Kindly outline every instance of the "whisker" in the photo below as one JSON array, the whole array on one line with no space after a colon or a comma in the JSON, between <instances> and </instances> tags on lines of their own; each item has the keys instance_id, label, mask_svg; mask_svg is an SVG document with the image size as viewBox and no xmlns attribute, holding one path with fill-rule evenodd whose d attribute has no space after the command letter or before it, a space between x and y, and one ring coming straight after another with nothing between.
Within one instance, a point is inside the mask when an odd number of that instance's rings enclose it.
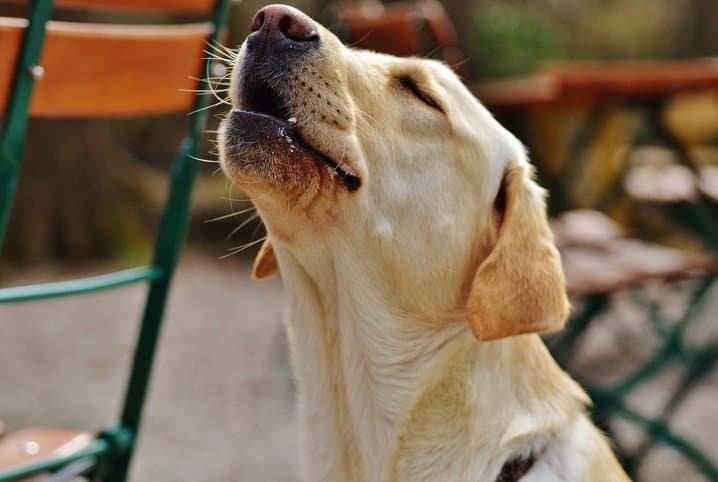
<instances>
[{"instance_id":1,"label":"whisker","mask_svg":"<svg viewBox=\"0 0 718 482\"><path fill-rule=\"evenodd\" d=\"M223 104L227 105L231 105L231 102L226 99L219 99L219 101L209 105L202 107L199 108L189 112L187 115L192 115L205 110L211 109L218 106Z\"/></svg>"},{"instance_id":2,"label":"whisker","mask_svg":"<svg viewBox=\"0 0 718 482\"><path fill-rule=\"evenodd\" d=\"M224 98L220 97L217 93L216 94L215 87L210 80L207 84L208 88L210 89L212 94L220 103L229 104L231 104L230 103L226 97ZM209 69L209 65L207 65L207 69ZM207 75L210 72L206 72Z\"/></svg>"},{"instance_id":3,"label":"whisker","mask_svg":"<svg viewBox=\"0 0 718 482\"><path fill-rule=\"evenodd\" d=\"M232 57L236 59L239 54L239 49L234 49L226 46L220 43L217 43L217 46L223 51Z\"/></svg>"},{"instance_id":4,"label":"whisker","mask_svg":"<svg viewBox=\"0 0 718 482\"><path fill-rule=\"evenodd\" d=\"M468 63L471 59L471 55L466 55L464 59L461 61L454 63L456 64L450 65L451 69L456 71L457 68L462 66ZM461 78L464 82L466 79Z\"/></svg>"},{"instance_id":5,"label":"whisker","mask_svg":"<svg viewBox=\"0 0 718 482\"><path fill-rule=\"evenodd\" d=\"M258 213L254 213L254 214L250 216L236 227L229 233L225 239L228 240L245 226L251 222L259 218L259 214Z\"/></svg>"},{"instance_id":6,"label":"whisker","mask_svg":"<svg viewBox=\"0 0 718 482\"><path fill-rule=\"evenodd\" d=\"M233 58L237 59L238 51L225 46L219 42L215 41L213 43L207 42L208 47L209 47L219 54L226 54Z\"/></svg>"},{"instance_id":7,"label":"whisker","mask_svg":"<svg viewBox=\"0 0 718 482\"><path fill-rule=\"evenodd\" d=\"M210 160L201 158L191 155L189 155L190 158L197 161L208 163L218 163L221 161L217 160Z\"/></svg>"},{"instance_id":8,"label":"whisker","mask_svg":"<svg viewBox=\"0 0 718 482\"><path fill-rule=\"evenodd\" d=\"M219 61L228 65L231 65L232 61L232 59L227 58L223 56L221 56L214 52L206 50L203 50L203 54L204 53L209 57L203 57L204 60L215 60Z\"/></svg>"},{"instance_id":9,"label":"whisker","mask_svg":"<svg viewBox=\"0 0 718 482\"><path fill-rule=\"evenodd\" d=\"M257 209L254 206L247 208L240 211L233 212L203 221L206 223L214 222L227 219L236 216L243 214L252 210Z\"/></svg>"},{"instance_id":10,"label":"whisker","mask_svg":"<svg viewBox=\"0 0 718 482\"><path fill-rule=\"evenodd\" d=\"M258 217L260 221L257 225L253 231L251 236L252 238L256 236L257 232L263 225L263 223L260 217L258 216L256 217ZM266 239L266 234L265 237Z\"/></svg>"},{"instance_id":11,"label":"whisker","mask_svg":"<svg viewBox=\"0 0 718 482\"><path fill-rule=\"evenodd\" d=\"M362 42L369 36L373 33L374 29L375 28L371 28L363 37L352 43L347 46L351 48L356 46Z\"/></svg>"},{"instance_id":12,"label":"whisker","mask_svg":"<svg viewBox=\"0 0 718 482\"><path fill-rule=\"evenodd\" d=\"M236 248L233 248L231 252L218 258L219 259L223 259L234 255L264 241L266 238L266 236Z\"/></svg>"},{"instance_id":13,"label":"whisker","mask_svg":"<svg viewBox=\"0 0 718 482\"><path fill-rule=\"evenodd\" d=\"M210 80L216 80L221 81L226 78L230 76L230 74L229 73L222 76L208 76L203 78L199 78L194 76L189 76L187 77L193 80L202 82L206 82Z\"/></svg>"},{"instance_id":14,"label":"whisker","mask_svg":"<svg viewBox=\"0 0 718 482\"><path fill-rule=\"evenodd\" d=\"M213 89L179 89L180 92L186 92L200 94L209 94L213 92L227 92L231 89L229 88L225 88L227 89L216 90L218 89L211 90Z\"/></svg>"}]
</instances>

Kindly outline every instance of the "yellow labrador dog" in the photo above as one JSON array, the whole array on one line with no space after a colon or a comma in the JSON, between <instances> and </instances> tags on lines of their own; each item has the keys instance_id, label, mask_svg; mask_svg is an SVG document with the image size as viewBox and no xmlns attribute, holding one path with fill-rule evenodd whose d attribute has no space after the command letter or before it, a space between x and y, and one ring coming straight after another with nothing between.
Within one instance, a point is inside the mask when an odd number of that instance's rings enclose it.
<instances>
[{"instance_id":1,"label":"yellow labrador dog","mask_svg":"<svg viewBox=\"0 0 718 482\"><path fill-rule=\"evenodd\" d=\"M432 60L399 58L344 47L335 36L295 8L273 4L257 12L251 32L239 51L231 86L232 109L222 123L218 137L222 169L251 196L269 231L254 266L254 277L263 278L281 271L291 297L291 316L287 322L299 400L303 480L310 482L510 482L607 482L628 480L603 436L586 417L587 395L557 365L536 333L561 329L569 311L560 259L547 224L543 191L532 181L532 171L521 144L494 120L446 66Z\"/></svg>"}]
</instances>

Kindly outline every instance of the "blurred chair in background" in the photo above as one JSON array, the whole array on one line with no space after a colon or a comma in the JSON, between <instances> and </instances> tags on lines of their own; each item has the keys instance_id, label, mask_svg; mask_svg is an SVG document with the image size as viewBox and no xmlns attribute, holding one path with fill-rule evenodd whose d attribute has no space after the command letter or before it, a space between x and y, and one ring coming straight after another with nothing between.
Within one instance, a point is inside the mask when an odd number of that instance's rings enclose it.
<instances>
[{"instance_id":1,"label":"blurred chair in background","mask_svg":"<svg viewBox=\"0 0 718 482\"><path fill-rule=\"evenodd\" d=\"M466 58L458 47L456 32L443 6L434 0L423 0L416 2L400 2L385 5L379 2L371 1L338 4L329 11L335 21L331 23L340 39L353 46L400 56L418 55L440 59L464 76L468 74L465 63Z\"/></svg>"}]
</instances>

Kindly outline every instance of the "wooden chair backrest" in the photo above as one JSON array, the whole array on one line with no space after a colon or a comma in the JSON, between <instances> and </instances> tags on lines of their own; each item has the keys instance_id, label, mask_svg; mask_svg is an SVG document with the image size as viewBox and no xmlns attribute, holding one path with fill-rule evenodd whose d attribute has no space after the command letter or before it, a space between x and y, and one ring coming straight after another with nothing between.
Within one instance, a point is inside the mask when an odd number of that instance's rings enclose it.
<instances>
[{"instance_id":1,"label":"wooden chair backrest","mask_svg":"<svg viewBox=\"0 0 718 482\"><path fill-rule=\"evenodd\" d=\"M106 10L148 12L173 13L209 13L213 8L215 4L215 0L56 0L52 3L57 7L90 10ZM24 4L29 4L30 0L6 0L7 3Z\"/></svg>"},{"instance_id":2,"label":"wooden chair backrest","mask_svg":"<svg viewBox=\"0 0 718 482\"><path fill-rule=\"evenodd\" d=\"M196 77L201 67L203 55L212 26L210 22L166 25L129 25L51 21L47 24L45 41L40 60L42 77L36 82L30 107L30 115L42 117L95 117L126 116L188 111L194 104L197 85ZM96 10L114 10L176 14L180 13L209 14L214 6L214 0L55 0L55 6ZM28 23L24 18L0 17L0 44L3 52L0 56L0 113L6 109L23 35Z\"/></svg>"}]
</instances>

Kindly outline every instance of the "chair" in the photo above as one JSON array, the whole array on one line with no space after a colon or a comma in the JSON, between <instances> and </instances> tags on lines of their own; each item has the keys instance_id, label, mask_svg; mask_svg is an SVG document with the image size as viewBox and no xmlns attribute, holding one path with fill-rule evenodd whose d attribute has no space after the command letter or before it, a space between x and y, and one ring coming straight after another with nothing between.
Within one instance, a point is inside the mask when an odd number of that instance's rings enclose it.
<instances>
[{"instance_id":1,"label":"chair","mask_svg":"<svg viewBox=\"0 0 718 482\"><path fill-rule=\"evenodd\" d=\"M28 117L78 117L93 118L200 111L189 120L189 133L182 145L172 170L170 186L150 265L94 277L60 282L0 289L0 303L17 303L40 299L76 295L110 289L133 283L147 283L149 287L121 413L117 421L95 435L55 429L32 428L10 434L0 440L0 481L18 480L42 473L54 473L48 481L69 480L80 474L91 479L112 482L125 482L140 422L169 287L187 228L192 188L197 173L196 150L206 118L207 95L197 97L190 91L198 88L199 81L193 79L206 77L210 60L202 57L208 43L216 41L228 11L228 0L57 0L53 3L60 8L196 16L203 18L202 22L168 25L115 25L51 21L53 0L17 1L13 4L28 7L28 18L0 17L0 112L4 112L0 141L0 245L4 237L23 153Z\"/></svg>"},{"instance_id":2,"label":"chair","mask_svg":"<svg viewBox=\"0 0 718 482\"><path fill-rule=\"evenodd\" d=\"M618 440L617 449L626 470L636 474L653 448L661 444L674 450L708 480L718 481L718 462L706 454L707 450L676 429L676 413L718 365L718 343L709 335L696 341L695 332L708 331L704 322L718 283L718 261L715 255L701 255L628 238L614 222L594 211L565 211L553 221L557 244L562 254L569 292L578 308L564 331L549 339L549 347L561 364L574 369L581 347L595 323L619 299L628 300L643 311L645 322L640 328L654 348L637 368L610 382L591 383L580 375L576 375L594 400L593 417L614 436L617 421L623 420L639 428L640 441ZM717 205L713 166L703 167L665 122L664 109L677 95L718 90L718 65L712 60L637 64L573 65L546 66L540 74L525 79L491 82L474 86L474 93L498 114L580 105L590 110L567 144L563 167L554 171L551 193L557 211L572 206L571 191L581 178L589 180L589 163L581 162L613 110L621 109L642 114L640 127L628 133L628 145L622 147L622 163L613 183L602 193L596 205L607 212L630 203L637 211L659 214L674 226L685 228L714 253L718 250L718 224L715 217ZM658 379L678 372L677 380L666 393L654 398L652 414L637 409L632 399ZM668 315L654 292L657 284L684 296L685 307L681 315ZM669 163L659 150L673 155L677 162Z\"/></svg>"},{"instance_id":3,"label":"chair","mask_svg":"<svg viewBox=\"0 0 718 482\"><path fill-rule=\"evenodd\" d=\"M355 4L345 3L335 7L331 13L336 20L335 25L339 37L345 42L356 47L383 52L395 55L422 55L431 56L441 59L462 75L467 75L465 57L457 46L458 41L454 27L441 3L431 0L421 0L414 2L401 2L385 5L379 3L367 2Z\"/></svg>"}]
</instances>

